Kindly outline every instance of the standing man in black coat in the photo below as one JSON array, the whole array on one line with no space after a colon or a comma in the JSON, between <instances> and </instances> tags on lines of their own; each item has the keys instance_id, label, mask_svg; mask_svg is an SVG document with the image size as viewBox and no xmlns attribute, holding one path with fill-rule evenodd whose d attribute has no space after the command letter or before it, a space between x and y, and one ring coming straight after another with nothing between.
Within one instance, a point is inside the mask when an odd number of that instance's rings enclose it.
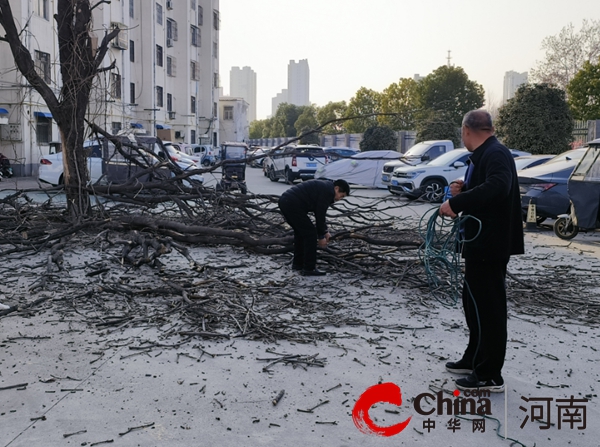
<instances>
[{"instance_id":1,"label":"standing man in black coat","mask_svg":"<svg viewBox=\"0 0 600 447\"><path fill-rule=\"evenodd\" d=\"M456 181L450 186L451 198L442 204L439 213L443 216L456 217L459 212L477 219L466 219L464 226L464 242L462 255L465 261L465 273L462 298L465 315L470 334L467 348L460 361L446 363L446 369L450 372L469 375L456 380L456 387L462 390L482 389L497 392L504 391L504 382L501 373L505 358L507 338L507 309L505 281L509 256L524 253L523 225L519 187L514 161L510 151L496 139L490 114L482 110L467 112L463 120L462 137L465 147L472 153L464 182Z\"/></svg>"},{"instance_id":2,"label":"standing man in black coat","mask_svg":"<svg viewBox=\"0 0 600 447\"><path fill-rule=\"evenodd\" d=\"M316 258L317 246L326 247L330 237L326 224L325 217L327 210L331 204L349 195L351 189L345 180L337 180L333 182L326 180L310 180L291 187L282 194L279 200L279 207L285 219L294 231L294 254L292 269L301 271L303 276L322 276L326 273L316 269ZM316 226L312 222L308 215L309 211L314 213Z\"/></svg>"}]
</instances>

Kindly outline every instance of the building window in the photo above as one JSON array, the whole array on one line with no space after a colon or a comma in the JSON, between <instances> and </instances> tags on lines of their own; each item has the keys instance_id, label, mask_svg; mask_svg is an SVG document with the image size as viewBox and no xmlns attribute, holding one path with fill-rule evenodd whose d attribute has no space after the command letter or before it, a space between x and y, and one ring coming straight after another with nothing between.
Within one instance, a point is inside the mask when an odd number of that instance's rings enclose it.
<instances>
[{"instance_id":1,"label":"building window","mask_svg":"<svg viewBox=\"0 0 600 447\"><path fill-rule=\"evenodd\" d=\"M191 130L190 133L190 144L196 144L196 132L195 130Z\"/></svg>"},{"instance_id":2,"label":"building window","mask_svg":"<svg viewBox=\"0 0 600 447\"><path fill-rule=\"evenodd\" d=\"M217 58L218 56L218 44L217 42L213 42L213 57Z\"/></svg>"},{"instance_id":3,"label":"building window","mask_svg":"<svg viewBox=\"0 0 600 447\"><path fill-rule=\"evenodd\" d=\"M219 30L219 12L215 10L213 12L213 26L215 30Z\"/></svg>"},{"instance_id":4,"label":"building window","mask_svg":"<svg viewBox=\"0 0 600 447\"><path fill-rule=\"evenodd\" d=\"M132 40L130 40L129 43L130 58L130 62L135 62L135 42Z\"/></svg>"},{"instance_id":5,"label":"building window","mask_svg":"<svg viewBox=\"0 0 600 447\"><path fill-rule=\"evenodd\" d=\"M167 94L167 110L168 112L172 112L172 94L168 93Z\"/></svg>"},{"instance_id":6,"label":"building window","mask_svg":"<svg viewBox=\"0 0 600 447\"><path fill-rule=\"evenodd\" d=\"M129 0L129 16L130 18L134 18L134 0Z\"/></svg>"},{"instance_id":7,"label":"building window","mask_svg":"<svg viewBox=\"0 0 600 447\"><path fill-rule=\"evenodd\" d=\"M157 3L156 4L156 18L157 22L159 25L163 25L163 8L161 4Z\"/></svg>"},{"instance_id":8,"label":"building window","mask_svg":"<svg viewBox=\"0 0 600 447\"><path fill-rule=\"evenodd\" d=\"M203 24L203 8L202 6L198 6L198 26L202 26Z\"/></svg>"},{"instance_id":9,"label":"building window","mask_svg":"<svg viewBox=\"0 0 600 447\"><path fill-rule=\"evenodd\" d=\"M163 107L163 87L159 86L156 86L156 107Z\"/></svg>"},{"instance_id":10,"label":"building window","mask_svg":"<svg viewBox=\"0 0 600 447\"><path fill-rule=\"evenodd\" d=\"M112 97L116 99L120 99L122 95L121 75L115 73L111 73L111 89Z\"/></svg>"},{"instance_id":11,"label":"building window","mask_svg":"<svg viewBox=\"0 0 600 447\"><path fill-rule=\"evenodd\" d=\"M39 115L37 117L36 129L36 133L37 143L40 144L49 143L52 139L52 118L49 118Z\"/></svg>"},{"instance_id":12,"label":"building window","mask_svg":"<svg viewBox=\"0 0 600 447\"><path fill-rule=\"evenodd\" d=\"M50 58L50 54L42 52L35 50L35 66L37 73L46 83L50 83L51 81Z\"/></svg>"},{"instance_id":13,"label":"building window","mask_svg":"<svg viewBox=\"0 0 600 447\"><path fill-rule=\"evenodd\" d=\"M169 47L173 46L173 42L178 40L177 22L171 19L167 19L167 46Z\"/></svg>"},{"instance_id":14,"label":"building window","mask_svg":"<svg viewBox=\"0 0 600 447\"><path fill-rule=\"evenodd\" d=\"M120 122L113 122L111 123L112 135L117 135L122 128L122 123Z\"/></svg>"},{"instance_id":15,"label":"building window","mask_svg":"<svg viewBox=\"0 0 600 447\"><path fill-rule=\"evenodd\" d=\"M163 47L159 45L156 45L156 65L162 67L163 67Z\"/></svg>"},{"instance_id":16,"label":"building window","mask_svg":"<svg viewBox=\"0 0 600 447\"><path fill-rule=\"evenodd\" d=\"M192 10L195 10L196 8L196 0L191 0L190 2L190 6Z\"/></svg>"},{"instance_id":17,"label":"building window","mask_svg":"<svg viewBox=\"0 0 600 447\"><path fill-rule=\"evenodd\" d=\"M175 58L171 56L167 56L167 75L169 76L173 76L173 78L176 74L176 62Z\"/></svg>"},{"instance_id":18,"label":"building window","mask_svg":"<svg viewBox=\"0 0 600 447\"><path fill-rule=\"evenodd\" d=\"M223 119L226 120L233 120L233 106L225 106L224 109Z\"/></svg>"},{"instance_id":19,"label":"building window","mask_svg":"<svg viewBox=\"0 0 600 447\"><path fill-rule=\"evenodd\" d=\"M135 83L130 83L130 104L135 104L136 102L136 96L135 87Z\"/></svg>"},{"instance_id":20,"label":"building window","mask_svg":"<svg viewBox=\"0 0 600 447\"><path fill-rule=\"evenodd\" d=\"M198 27L191 25L191 43L193 46L200 47L201 45L200 31Z\"/></svg>"},{"instance_id":21,"label":"building window","mask_svg":"<svg viewBox=\"0 0 600 447\"><path fill-rule=\"evenodd\" d=\"M34 10L35 14L47 20L49 20L49 6L48 8L49 1L47 0L33 0L34 5Z\"/></svg>"},{"instance_id":22,"label":"building window","mask_svg":"<svg viewBox=\"0 0 600 447\"><path fill-rule=\"evenodd\" d=\"M219 86L219 77L218 73L214 73L213 80L213 86L214 88L218 88Z\"/></svg>"},{"instance_id":23,"label":"building window","mask_svg":"<svg viewBox=\"0 0 600 447\"><path fill-rule=\"evenodd\" d=\"M191 104L190 102L191 107L190 109L192 114L195 114L196 112L196 98L195 96L191 96Z\"/></svg>"},{"instance_id":24,"label":"building window","mask_svg":"<svg viewBox=\"0 0 600 447\"><path fill-rule=\"evenodd\" d=\"M195 61L190 61L190 76L192 80L199 80L199 64Z\"/></svg>"},{"instance_id":25,"label":"building window","mask_svg":"<svg viewBox=\"0 0 600 447\"><path fill-rule=\"evenodd\" d=\"M218 105L215 101L213 104L213 118L215 118L215 120L218 116Z\"/></svg>"}]
</instances>

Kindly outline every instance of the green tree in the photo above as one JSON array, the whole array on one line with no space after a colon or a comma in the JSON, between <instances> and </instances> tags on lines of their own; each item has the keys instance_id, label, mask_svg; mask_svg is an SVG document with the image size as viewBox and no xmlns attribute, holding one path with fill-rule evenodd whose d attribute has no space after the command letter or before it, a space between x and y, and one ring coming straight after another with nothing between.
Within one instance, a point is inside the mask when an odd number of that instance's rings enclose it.
<instances>
[{"instance_id":1,"label":"green tree","mask_svg":"<svg viewBox=\"0 0 600 447\"><path fill-rule=\"evenodd\" d=\"M388 150L396 151L398 148L398 138L396 133L390 128L386 126L374 126L365 130L363 137L360 143L360 147L361 151Z\"/></svg>"},{"instance_id":2,"label":"green tree","mask_svg":"<svg viewBox=\"0 0 600 447\"><path fill-rule=\"evenodd\" d=\"M587 60L584 64L583 67L568 84L567 89L569 96L569 102L574 118L581 120L591 120L600 119L600 57L597 64L593 64Z\"/></svg>"},{"instance_id":3,"label":"green tree","mask_svg":"<svg viewBox=\"0 0 600 447\"><path fill-rule=\"evenodd\" d=\"M265 129L266 123L267 120L256 120L251 123L250 122L249 134L249 138L252 139L258 139L263 138L263 133Z\"/></svg>"},{"instance_id":4,"label":"green tree","mask_svg":"<svg viewBox=\"0 0 600 447\"><path fill-rule=\"evenodd\" d=\"M381 94L373 90L361 87L350 101L344 117L352 117L377 114L381 112ZM374 127L378 125L376 116L369 116L367 117L350 119L346 121L345 126L349 133L364 133L370 127Z\"/></svg>"},{"instance_id":5,"label":"green tree","mask_svg":"<svg viewBox=\"0 0 600 447\"><path fill-rule=\"evenodd\" d=\"M304 110L298 118L295 123L295 127L298 135L308 132L317 128L318 127L317 116L317 111L316 106L312 105L310 106L304 106ZM299 140L300 144L319 144L319 134L315 132L304 136Z\"/></svg>"},{"instance_id":6,"label":"green tree","mask_svg":"<svg viewBox=\"0 0 600 447\"><path fill-rule=\"evenodd\" d=\"M423 114L417 125L417 141L438 140L452 140L456 148L459 146L461 141L460 126L457 126L453 119L446 115L444 111L430 111L427 115Z\"/></svg>"},{"instance_id":7,"label":"green tree","mask_svg":"<svg viewBox=\"0 0 600 447\"><path fill-rule=\"evenodd\" d=\"M522 85L515 93L515 97L509 100L499 111L499 117L496 123L497 134L508 147L527 151L536 154L557 154L569 149L572 139L573 123L572 116L565 98L565 93L562 89L545 84Z\"/></svg>"},{"instance_id":8,"label":"green tree","mask_svg":"<svg viewBox=\"0 0 600 447\"><path fill-rule=\"evenodd\" d=\"M287 103L281 103L279 106L274 117L273 118L276 123L272 128L271 137L294 137L297 135L295 125L298 118L304 110L304 106L299 106ZM274 131L278 134L273 134Z\"/></svg>"},{"instance_id":9,"label":"green tree","mask_svg":"<svg viewBox=\"0 0 600 447\"><path fill-rule=\"evenodd\" d=\"M381 95L381 113L396 113L392 116L382 115L378 117L378 122L395 130L412 130L416 128L417 92L417 82L410 78L401 78L398 83L393 83L384 90Z\"/></svg>"},{"instance_id":10,"label":"green tree","mask_svg":"<svg viewBox=\"0 0 600 447\"><path fill-rule=\"evenodd\" d=\"M585 61L596 61L600 55L600 20L583 20L580 32L576 32L572 23L562 29L558 35L546 37L542 42L541 46L545 53L545 60L537 63L536 67L530 71L530 79L536 83L547 83L565 90L569 83L584 65Z\"/></svg>"},{"instance_id":11,"label":"green tree","mask_svg":"<svg viewBox=\"0 0 600 447\"><path fill-rule=\"evenodd\" d=\"M348 106L344 100L339 102L330 102L317 110L317 120L320 125L333 120L342 118L346 113ZM346 133L345 123L342 121L333 123L323 127L322 132L326 134L341 134Z\"/></svg>"},{"instance_id":12,"label":"green tree","mask_svg":"<svg viewBox=\"0 0 600 447\"><path fill-rule=\"evenodd\" d=\"M418 83L416 89L417 103L422 112L421 119L447 120L456 127L461 127L463 117L467 112L482 107L484 103L484 88L479 84L470 80L464 70L460 67L449 67L445 65L438 68Z\"/></svg>"}]
</instances>

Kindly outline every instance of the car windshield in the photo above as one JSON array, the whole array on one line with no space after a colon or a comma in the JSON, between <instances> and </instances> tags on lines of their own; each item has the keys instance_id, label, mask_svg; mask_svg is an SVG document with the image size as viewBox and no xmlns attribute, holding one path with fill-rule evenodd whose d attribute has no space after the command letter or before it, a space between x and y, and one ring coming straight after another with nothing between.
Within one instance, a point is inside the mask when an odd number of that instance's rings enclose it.
<instances>
[{"instance_id":1,"label":"car windshield","mask_svg":"<svg viewBox=\"0 0 600 447\"><path fill-rule=\"evenodd\" d=\"M404 157L410 157L421 156L425 153L427 149L431 147L431 144L422 143L418 143L410 148L404 155Z\"/></svg>"},{"instance_id":2,"label":"car windshield","mask_svg":"<svg viewBox=\"0 0 600 447\"><path fill-rule=\"evenodd\" d=\"M460 156L465 155L466 151L454 150L441 155L428 163L426 166L444 166L449 164L457 160Z\"/></svg>"}]
</instances>

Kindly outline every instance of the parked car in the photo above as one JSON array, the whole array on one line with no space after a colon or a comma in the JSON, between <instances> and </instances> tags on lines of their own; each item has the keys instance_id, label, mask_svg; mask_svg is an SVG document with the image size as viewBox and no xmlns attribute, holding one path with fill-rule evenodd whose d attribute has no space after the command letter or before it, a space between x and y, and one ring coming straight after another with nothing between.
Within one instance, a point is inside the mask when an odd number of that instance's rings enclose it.
<instances>
[{"instance_id":1,"label":"parked car","mask_svg":"<svg viewBox=\"0 0 600 447\"><path fill-rule=\"evenodd\" d=\"M327 163L327 158L322 147L314 145L300 145L296 146L287 146L271 151L266 159L264 168L270 180L276 182L280 179L285 179L286 183L290 184L299 179L305 180L314 178L315 173L319 167Z\"/></svg>"},{"instance_id":2,"label":"parked car","mask_svg":"<svg viewBox=\"0 0 600 447\"><path fill-rule=\"evenodd\" d=\"M348 147L326 147L323 149L327 157L329 163L342 159L349 158L361 152L357 149Z\"/></svg>"},{"instance_id":3,"label":"parked car","mask_svg":"<svg viewBox=\"0 0 600 447\"><path fill-rule=\"evenodd\" d=\"M247 155L249 162L249 166L257 168L262 168L266 157L268 153L269 148L255 146L250 149ZM254 158L259 157L261 158Z\"/></svg>"},{"instance_id":4,"label":"parked car","mask_svg":"<svg viewBox=\"0 0 600 447\"><path fill-rule=\"evenodd\" d=\"M88 158L88 169L90 173L90 183L93 184L99 181L103 176L104 171L108 173L104 181L113 182L119 177L112 175L115 167L119 168L124 166L124 159L120 155L115 154L115 149L113 144L105 140L87 140L83 146ZM56 186L64 183L63 151L45 156L40 161L38 173L38 179L43 182ZM147 161L152 164L156 163L160 163L164 156L154 137L138 137L139 142L148 142L147 147L157 155L147 154L145 156ZM198 169L197 165L185 159L178 159L172 158L173 162L184 171ZM188 178L199 183L203 182L203 176L196 174ZM125 175L120 178L125 181L127 177L133 174L132 167L127 167ZM103 168L103 153L108 154L107 161Z\"/></svg>"},{"instance_id":5,"label":"parked car","mask_svg":"<svg viewBox=\"0 0 600 447\"><path fill-rule=\"evenodd\" d=\"M384 164L381 175L381 180L384 185L390 186L393 171L398 167L418 165L427 163L443 154L447 153L455 149L453 142L449 140L430 140L418 143L410 148L406 153L402 154L399 160L394 161Z\"/></svg>"},{"instance_id":6,"label":"parked car","mask_svg":"<svg viewBox=\"0 0 600 447\"><path fill-rule=\"evenodd\" d=\"M519 156L514 159L515 164L517 171L520 170L532 168L540 165L545 163L551 159L556 156L553 154L545 154L543 155L537 155Z\"/></svg>"},{"instance_id":7,"label":"parked car","mask_svg":"<svg viewBox=\"0 0 600 447\"><path fill-rule=\"evenodd\" d=\"M518 150L514 149L509 149L509 150L514 158L526 156L531 156L532 154L528 152Z\"/></svg>"},{"instance_id":8,"label":"parked car","mask_svg":"<svg viewBox=\"0 0 600 447\"><path fill-rule=\"evenodd\" d=\"M431 202L441 202L445 193L445 188L452 181L464 175L466 171L467 167L466 163L471 154L467 149L454 149L423 165L399 167L394 170L391 182L389 189L391 193L403 194L412 199L421 197Z\"/></svg>"},{"instance_id":9,"label":"parked car","mask_svg":"<svg viewBox=\"0 0 600 447\"><path fill-rule=\"evenodd\" d=\"M64 184L64 178L63 173L64 169L63 162L63 151L47 155L41 158L39 162L38 175L38 180L55 186ZM84 142L83 147L88 159L88 169L90 173L90 180L92 184L98 181L102 175L102 145L100 141L96 140L88 140Z\"/></svg>"},{"instance_id":10,"label":"parked car","mask_svg":"<svg viewBox=\"0 0 600 447\"><path fill-rule=\"evenodd\" d=\"M174 145L179 147L179 150L190 156L194 158L198 158L200 160L195 162L196 164L201 165L206 167L214 165L216 162L216 158L214 154L214 148L210 145L190 144L178 143Z\"/></svg>"},{"instance_id":11,"label":"parked car","mask_svg":"<svg viewBox=\"0 0 600 447\"><path fill-rule=\"evenodd\" d=\"M182 160L192 163L196 165L200 166L202 161L202 154L194 153L188 154L180 149L182 148L178 143L174 143L170 141L162 141L163 145L167 151L171 159L176 162Z\"/></svg>"},{"instance_id":12,"label":"parked car","mask_svg":"<svg viewBox=\"0 0 600 447\"><path fill-rule=\"evenodd\" d=\"M536 219L538 224L542 222L547 218L555 218L559 215L569 213L570 201L567 189L567 181L578 162L583 156L588 148L582 148L568 151L556 156L545 163L539 166L517 172L518 176L521 195L521 203L525 220L530 201L534 200L536 207Z\"/></svg>"}]
</instances>

